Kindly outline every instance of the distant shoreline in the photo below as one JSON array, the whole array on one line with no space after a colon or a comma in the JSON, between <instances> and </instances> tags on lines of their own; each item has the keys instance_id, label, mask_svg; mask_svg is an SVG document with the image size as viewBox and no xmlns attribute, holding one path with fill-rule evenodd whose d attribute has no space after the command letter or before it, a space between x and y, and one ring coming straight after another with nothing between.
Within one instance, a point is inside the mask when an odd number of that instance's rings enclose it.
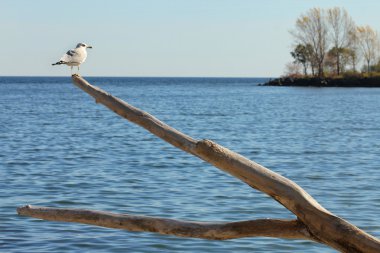
<instances>
[{"instance_id":1,"label":"distant shoreline","mask_svg":"<svg viewBox=\"0 0 380 253\"><path fill-rule=\"evenodd\" d=\"M286 86L309 87L353 87L380 88L380 76L376 76L374 77L333 77L335 78L328 77L324 78L314 77L303 77L297 78L287 77L283 77L269 80L268 82L260 84L260 86Z\"/></svg>"}]
</instances>

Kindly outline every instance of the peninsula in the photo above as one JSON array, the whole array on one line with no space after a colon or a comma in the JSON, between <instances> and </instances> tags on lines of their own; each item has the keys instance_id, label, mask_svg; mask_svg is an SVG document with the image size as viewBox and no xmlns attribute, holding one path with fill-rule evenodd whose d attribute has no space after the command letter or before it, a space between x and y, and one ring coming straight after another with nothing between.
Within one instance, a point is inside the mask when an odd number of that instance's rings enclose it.
<instances>
[{"instance_id":1,"label":"peninsula","mask_svg":"<svg viewBox=\"0 0 380 253\"><path fill-rule=\"evenodd\" d=\"M380 87L380 41L377 30L372 29L369 25L357 26L352 18L344 8L335 7L329 9L313 8L303 14L296 20L295 27L290 33L294 39L292 50L290 54L294 60L285 65L285 72L283 76L270 81L261 85L268 86L305 86L328 87Z\"/></svg>"},{"instance_id":2,"label":"peninsula","mask_svg":"<svg viewBox=\"0 0 380 253\"><path fill-rule=\"evenodd\" d=\"M368 77L362 76L357 76L353 77L283 77L272 79L267 82L259 85L264 86L288 86L309 87L359 87L376 88L376 87L380 88L380 76L372 76Z\"/></svg>"}]
</instances>

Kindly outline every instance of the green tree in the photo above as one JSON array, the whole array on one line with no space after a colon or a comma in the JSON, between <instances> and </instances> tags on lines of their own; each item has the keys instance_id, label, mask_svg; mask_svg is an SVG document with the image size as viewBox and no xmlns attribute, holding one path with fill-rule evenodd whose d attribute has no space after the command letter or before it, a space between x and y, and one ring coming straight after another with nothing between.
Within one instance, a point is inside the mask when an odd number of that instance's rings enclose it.
<instances>
[{"instance_id":1,"label":"green tree","mask_svg":"<svg viewBox=\"0 0 380 253\"><path fill-rule=\"evenodd\" d=\"M338 75L345 71L347 63L348 64L351 60L352 62L352 57L355 57L355 53L352 49L340 47L341 48L334 47L329 50L327 54L328 62L327 64L331 66L332 65L334 66L334 70L332 72Z\"/></svg>"},{"instance_id":2,"label":"green tree","mask_svg":"<svg viewBox=\"0 0 380 253\"><path fill-rule=\"evenodd\" d=\"M294 51L291 52L291 55L294 59L294 63L299 63L303 66L304 74L305 75L307 75L307 70L310 65L312 69L312 73L314 76L314 68L312 62L312 46L309 44L305 45L301 44L299 44L295 47Z\"/></svg>"},{"instance_id":3,"label":"green tree","mask_svg":"<svg viewBox=\"0 0 380 253\"><path fill-rule=\"evenodd\" d=\"M372 72L376 72L379 73L380 71L380 59L375 65L371 65L370 67L370 71Z\"/></svg>"}]
</instances>

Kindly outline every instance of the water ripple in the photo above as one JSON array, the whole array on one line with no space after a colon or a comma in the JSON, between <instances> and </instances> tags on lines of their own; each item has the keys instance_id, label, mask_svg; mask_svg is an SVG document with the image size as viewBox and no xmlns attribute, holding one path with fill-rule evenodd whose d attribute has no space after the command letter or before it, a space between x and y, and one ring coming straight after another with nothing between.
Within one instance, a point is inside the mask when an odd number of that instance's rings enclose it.
<instances>
[{"instance_id":1,"label":"water ripple","mask_svg":"<svg viewBox=\"0 0 380 253\"><path fill-rule=\"evenodd\" d=\"M95 103L71 84L70 78L2 78L0 80L0 123L0 200L0 252L259 252L335 252L327 247L310 242L264 238L249 238L220 242L143 233L136 233L71 223L50 222L18 216L15 211L16 206L30 204L56 207L83 208L190 220L213 221L227 221L262 218L295 218L292 214L272 199L213 167L174 148ZM380 177L380 138L379 131L380 121L379 104L380 89L320 89L265 87L254 86L260 79L234 79L90 78L91 82L168 122L176 128L198 139L209 138L266 166L298 183L330 210L376 236L380 236L380 202L378 184Z\"/></svg>"}]
</instances>

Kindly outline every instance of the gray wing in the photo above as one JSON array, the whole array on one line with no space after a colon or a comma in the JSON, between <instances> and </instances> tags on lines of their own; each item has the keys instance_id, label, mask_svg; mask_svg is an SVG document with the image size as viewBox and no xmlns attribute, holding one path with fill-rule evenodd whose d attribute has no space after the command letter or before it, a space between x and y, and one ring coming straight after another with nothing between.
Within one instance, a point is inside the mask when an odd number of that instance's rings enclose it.
<instances>
[{"instance_id":1,"label":"gray wing","mask_svg":"<svg viewBox=\"0 0 380 253\"><path fill-rule=\"evenodd\" d=\"M78 53L74 50L70 50L66 52L66 55L73 56L77 54Z\"/></svg>"},{"instance_id":2,"label":"gray wing","mask_svg":"<svg viewBox=\"0 0 380 253\"><path fill-rule=\"evenodd\" d=\"M74 49L67 51L66 54L63 55L60 60L61 61L68 63L81 63L83 61L83 57Z\"/></svg>"}]
</instances>

